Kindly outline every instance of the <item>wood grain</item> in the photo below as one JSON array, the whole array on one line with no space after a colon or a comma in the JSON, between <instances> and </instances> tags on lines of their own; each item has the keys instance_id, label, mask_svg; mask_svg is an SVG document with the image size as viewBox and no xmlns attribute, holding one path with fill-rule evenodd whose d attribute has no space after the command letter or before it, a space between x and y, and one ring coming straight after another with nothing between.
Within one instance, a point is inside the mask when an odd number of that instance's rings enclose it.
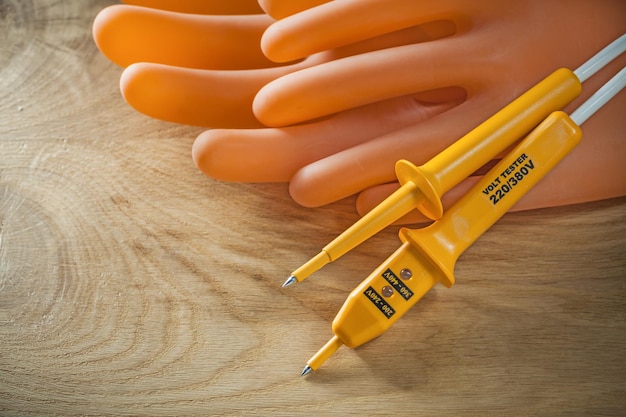
<instances>
[{"instance_id":1,"label":"wood grain","mask_svg":"<svg viewBox=\"0 0 626 417\"><path fill-rule=\"evenodd\" d=\"M279 288L287 274L355 220L352 199L321 209L303 209L290 201L285 185L228 184L204 178L191 163L190 146L200 130L151 120L126 107L116 88L120 70L100 56L89 37L91 20L109 1L0 0L0 415L425 415L624 415L626 404L626 199L508 215L460 258L453 289L437 287L387 334L355 351L343 347L321 370L305 379L297 376L308 358L331 337L330 323L350 290L398 246L397 228L391 228L297 287Z\"/></svg>"}]
</instances>

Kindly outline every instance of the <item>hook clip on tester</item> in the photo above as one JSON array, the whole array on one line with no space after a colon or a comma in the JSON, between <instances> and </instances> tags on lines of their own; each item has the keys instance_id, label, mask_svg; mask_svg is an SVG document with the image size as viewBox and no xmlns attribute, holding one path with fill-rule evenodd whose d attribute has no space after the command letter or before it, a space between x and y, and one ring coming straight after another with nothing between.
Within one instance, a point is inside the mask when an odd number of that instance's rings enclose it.
<instances>
[{"instance_id":1,"label":"hook clip on tester","mask_svg":"<svg viewBox=\"0 0 626 417\"><path fill-rule=\"evenodd\" d=\"M401 187L327 245L315 256L293 272L284 283L283 287L302 281L325 265L339 258L407 213L416 208L433 221L441 218L443 211L441 196L527 134L552 112L563 108L580 94L585 81L626 50L626 33L603 49L574 71L562 68L554 72L419 168L407 160L399 160L396 165L396 173Z\"/></svg>"},{"instance_id":2,"label":"hook clip on tester","mask_svg":"<svg viewBox=\"0 0 626 417\"><path fill-rule=\"evenodd\" d=\"M625 34L573 73L568 70L557 71L419 169L407 161L399 161L396 168L402 187L373 210L374 216L367 215L340 236L338 247L346 252L403 215L416 206L438 220L423 229L400 229L402 245L350 294L331 325L334 335L307 363L302 376L316 370L343 344L355 348L379 336L387 330L438 282L450 287L455 283L454 266L459 256L567 155L582 139L581 125L626 85L626 68L624 68L570 115L558 110L580 93L580 84L626 49ZM521 119L527 116L536 120L536 127L462 198L442 215L441 204L438 197L464 178L456 169L466 176L513 143L513 133L527 132ZM366 232L353 240L352 235L358 232L358 225L365 226ZM492 132L486 136L487 148L479 139L486 129ZM536 91L550 84L557 91ZM335 259L328 257L328 262L312 261L313 266L323 265ZM551 111L542 122L539 115L552 107ZM295 272L286 284L298 281ZM467 149L471 155L458 154L459 149ZM512 117L512 110L518 110L522 116ZM448 159L455 154L464 160ZM325 256L330 243L318 257ZM313 272L316 268L305 268L304 272ZM489 146L500 146L496 153ZM532 96L542 104L530 101ZM369 222L377 224L368 229ZM478 149L471 149L469 141ZM555 74L559 79L554 83Z\"/></svg>"}]
</instances>

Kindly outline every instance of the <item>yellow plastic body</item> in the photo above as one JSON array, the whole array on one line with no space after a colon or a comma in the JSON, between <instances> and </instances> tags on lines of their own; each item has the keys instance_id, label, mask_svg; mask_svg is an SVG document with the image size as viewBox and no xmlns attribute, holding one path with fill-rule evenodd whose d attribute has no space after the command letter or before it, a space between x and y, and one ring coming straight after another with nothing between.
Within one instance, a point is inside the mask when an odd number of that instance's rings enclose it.
<instances>
[{"instance_id":1,"label":"yellow plastic body","mask_svg":"<svg viewBox=\"0 0 626 417\"><path fill-rule=\"evenodd\" d=\"M427 217L437 221L442 215L441 196L529 132L551 113L561 109L580 94L583 85L570 69L561 68L554 72L457 141L419 168L404 159L396 163L396 174L401 185L412 182L421 190L425 197L416 207Z\"/></svg>"},{"instance_id":2,"label":"yellow plastic body","mask_svg":"<svg viewBox=\"0 0 626 417\"><path fill-rule=\"evenodd\" d=\"M334 320L332 325L333 333L347 346L356 347L382 334L438 282L450 287L455 281L453 271L458 257L578 144L583 136L580 129L564 112L553 113L504 158L438 221L423 229L402 229L399 235L404 244L352 292Z\"/></svg>"},{"instance_id":3,"label":"yellow plastic body","mask_svg":"<svg viewBox=\"0 0 626 417\"><path fill-rule=\"evenodd\" d=\"M410 211L417 208L428 217L435 220L442 216L441 196L499 154L535 127L551 112L561 109L580 94L582 86L576 75L571 70L561 68L550 75L422 166L418 167L408 161L402 160L396 164L396 172L398 179L402 185L399 189L322 249L318 255L291 274L300 282L327 263L331 262L342 256Z\"/></svg>"},{"instance_id":4,"label":"yellow plastic body","mask_svg":"<svg viewBox=\"0 0 626 417\"><path fill-rule=\"evenodd\" d=\"M409 243L405 243L376 269L371 275L352 291L333 322L332 327L333 333L347 346L354 348L373 339L388 330L403 314L429 291L442 277L440 272L427 256ZM402 270L410 270L413 275L409 278L403 277Z\"/></svg>"}]
</instances>

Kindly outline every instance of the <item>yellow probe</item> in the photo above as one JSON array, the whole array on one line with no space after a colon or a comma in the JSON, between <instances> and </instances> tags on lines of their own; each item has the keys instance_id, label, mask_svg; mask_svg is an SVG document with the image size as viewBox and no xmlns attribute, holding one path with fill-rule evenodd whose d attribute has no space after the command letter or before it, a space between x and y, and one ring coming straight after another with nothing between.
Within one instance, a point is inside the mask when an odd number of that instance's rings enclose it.
<instances>
[{"instance_id":1,"label":"yellow probe","mask_svg":"<svg viewBox=\"0 0 626 417\"><path fill-rule=\"evenodd\" d=\"M305 375L316 369L343 344L354 348L379 336L387 330L439 281L448 288L454 284L454 267L459 256L569 153L581 140L582 132L579 126L616 94L626 85L626 67L625 67L570 116L561 111L554 111L494 167L460 200L437 221L422 229L401 229L399 234L403 244L367 278L353 290L332 323L333 338L316 354L308 362L301 374Z\"/></svg>"},{"instance_id":2,"label":"yellow probe","mask_svg":"<svg viewBox=\"0 0 626 417\"><path fill-rule=\"evenodd\" d=\"M396 173L401 186L400 188L327 245L314 257L293 272L284 283L283 287L302 281L328 263L334 261L415 208L431 219L436 220L442 216L441 196L529 132L551 113L561 109L579 95L585 81L626 49L626 33L607 46L575 71L563 68L554 72L422 166L417 166L406 160L397 161Z\"/></svg>"}]
</instances>

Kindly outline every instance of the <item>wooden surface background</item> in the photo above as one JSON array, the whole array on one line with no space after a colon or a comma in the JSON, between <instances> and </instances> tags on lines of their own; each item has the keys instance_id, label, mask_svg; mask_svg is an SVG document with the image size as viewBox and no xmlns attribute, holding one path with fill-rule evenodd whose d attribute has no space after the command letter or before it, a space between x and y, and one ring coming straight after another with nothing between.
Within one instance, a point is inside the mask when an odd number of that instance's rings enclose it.
<instances>
[{"instance_id":1,"label":"wooden surface background","mask_svg":"<svg viewBox=\"0 0 626 417\"><path fill-rule=\"evenodd\" d=\"M344 347L316 373L304 379L298 376L307 359L331 337L330 323L350 290L399 245L396 228L391 228L304 283L283 290L280 286L288 274L356 219L352 199L321 209L304 209L292 203L284 185L227 184L204 177L193 166L189 149L199 129L158 122L136 113L123 103L116 87L121 70L98 54L90 35L90 24L97 11L113 1L0 0L0 415L424 415L625 415L626 407L626 199L508 215L462 256L457 267L457 284L450 290L439 285L387 334L355 351Z\"/></svg>"}]
</instances>

